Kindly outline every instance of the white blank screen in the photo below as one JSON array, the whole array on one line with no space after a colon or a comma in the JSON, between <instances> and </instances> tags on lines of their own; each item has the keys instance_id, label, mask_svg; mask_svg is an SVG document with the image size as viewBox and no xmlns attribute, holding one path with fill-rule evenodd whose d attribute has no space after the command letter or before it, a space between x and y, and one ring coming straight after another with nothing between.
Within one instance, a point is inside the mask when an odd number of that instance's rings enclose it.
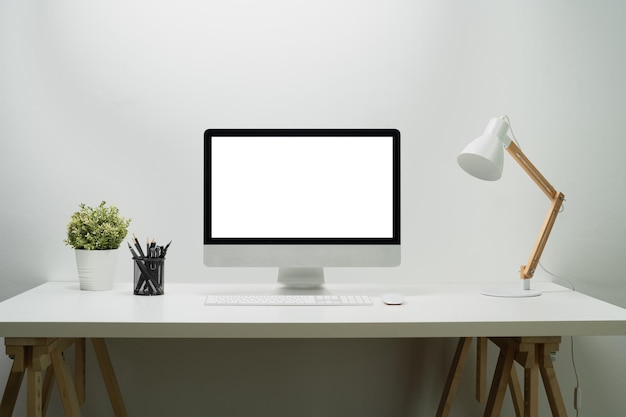
<instances>
[{"instance_id":1,"label":"white blank screen","mask_svg":"<svg viewBox=\"0 0 626 417\"><path fill-rule=\"evenodd\" d=\"M212 137L211 159L211 238L393 238L393 142L391 137L218 137Z\"/></svg>"}]
</instances>

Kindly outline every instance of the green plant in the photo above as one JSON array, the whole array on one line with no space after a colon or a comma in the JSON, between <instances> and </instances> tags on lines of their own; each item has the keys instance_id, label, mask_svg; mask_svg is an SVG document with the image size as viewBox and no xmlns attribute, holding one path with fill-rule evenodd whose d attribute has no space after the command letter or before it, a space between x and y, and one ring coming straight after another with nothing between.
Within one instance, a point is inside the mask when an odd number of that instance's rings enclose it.
<instances>
[{"instance_id":1,"label":"green plant","mask_svg":"<svg viewBox=\"0 0 626 417\"><path fill-rule=\"evenodd\" d=\"M112 206L106 207L106 202L102 201L99 206L94 208L87 206L83 203L79 205L80 209L71 216L69 224L67 226L67 238L64 242L75 249L98 250L117 249L120 245L127 234L127 230L131 220L120 216L118 208Z\"/></svg>"}]
</instances>

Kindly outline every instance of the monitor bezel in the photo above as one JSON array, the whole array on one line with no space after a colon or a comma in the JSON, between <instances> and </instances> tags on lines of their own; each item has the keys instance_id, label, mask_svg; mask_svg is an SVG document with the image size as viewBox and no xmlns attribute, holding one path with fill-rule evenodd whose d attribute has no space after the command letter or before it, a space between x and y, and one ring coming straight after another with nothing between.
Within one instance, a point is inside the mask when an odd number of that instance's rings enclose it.
<instances>
[{"instance_id":1,"label":"monitor bezel","mask_svg":"<svg viewBox=\"0 0 626 417\"><path fill-rule=\"evenodd\" d=\"M401 218L400 201L400 132L396 129L384 129L207 129L204 134L204 209L203 213L204 245L401 245L401 233L400 222ZM211 150L211 142L213 137L243 137L380 137L392 137L393 174L392 195L392 236L388 238L382 237L336 238L282 238L278 237L266 238L217 238L211 236Z\"/></svg>"}]
</instances>

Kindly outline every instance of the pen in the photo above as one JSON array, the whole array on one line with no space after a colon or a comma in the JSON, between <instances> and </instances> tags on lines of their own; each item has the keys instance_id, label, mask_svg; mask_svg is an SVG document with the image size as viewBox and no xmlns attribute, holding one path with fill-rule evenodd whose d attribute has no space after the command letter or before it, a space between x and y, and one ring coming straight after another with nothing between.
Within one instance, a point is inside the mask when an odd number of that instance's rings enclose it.
<instances>
[{"instance_id":1,"label":"pen","mask_svg":"<svg viewBox=\"0 0 626 417\"><path fill-rule=\"evenodd\" d=\"M137 248L138 252L142 258L146 256L145 255L141 247L141 246L138 241L137 237L133 234L134 243L136 248Z\"/></svg>"},{"instance_id":2,"label":"pen","mask_svg":"<svg viewBox=\"0 0 626 417\"><path fill-rule=\"evenodd\" d=\"M131 252L133 259L137 259L138 257L136 253L132 247L130 243L131 242L128 242L128 246Z\"/></svg>"},{"instance_id":3,"label":"pen","mask_svg":"<svg viewBox=\"0 0 626 417\"><path fill-rule=\"evenodd\" d=\"M163 249L162 252L162 256L160 256L164 258L169 247L172 242L171 240Z\"/></svg>"}]
</instances>

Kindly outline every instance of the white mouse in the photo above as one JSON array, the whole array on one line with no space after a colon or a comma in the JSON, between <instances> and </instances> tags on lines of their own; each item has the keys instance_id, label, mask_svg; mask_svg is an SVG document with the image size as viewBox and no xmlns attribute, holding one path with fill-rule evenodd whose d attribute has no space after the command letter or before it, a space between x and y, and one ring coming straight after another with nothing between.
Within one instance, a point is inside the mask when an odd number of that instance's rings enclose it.
<instances>
[{"instance_id":1,"label":"white mouse","mask_svg":"<svg viewBox=\"0 0 626 417\"><path fill-rule=\"evenodd\" d=\"M389 293L381 295L381 298L384 303L388 305L400 305L404 303L405 299L406 298L402 295L397 293Z\"/></svg>"}]
</instances>

